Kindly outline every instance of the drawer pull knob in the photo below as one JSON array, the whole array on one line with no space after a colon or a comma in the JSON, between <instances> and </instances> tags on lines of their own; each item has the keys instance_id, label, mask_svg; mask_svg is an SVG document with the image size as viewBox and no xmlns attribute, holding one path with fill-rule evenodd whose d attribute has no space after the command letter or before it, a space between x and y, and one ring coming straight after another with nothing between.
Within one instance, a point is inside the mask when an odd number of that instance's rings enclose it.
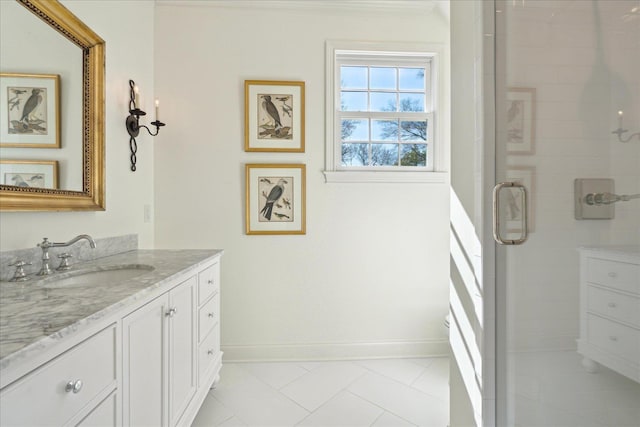
<instances>
[{"instance_id":1,"label":"drawer pull knob","mask_svg":"<svg viewBox=\"0 0 640 427\"><path fill-rule=\"evenodd\" d=\"M213 284L214 283L213 279L210 279L206 282L209 284Z\"/></svg>"},{"instance_id":2,"label":"drawer pull knob","mask_svg":"<svg viewBox=\"0 0 640 427\"><path fill-rule=\"evenodd\" d=\"M609 272L608 275L609 277L613 278L617 277L617 273L615 272Z\"/></svg>"},{"instance_id":3,"label":"drawer pull knob","mask_svg":"<svg viewBox=\"0 0 640 427\"><path fill-rule=\"evenodd\" d=\"M77 379L79 380L74 381L70 381L66 384L65 389L66 393L67 392L79 393L82 388L83 384L81 380Z\"/></svg>"},{"instance_id":4,"label":"drawer pull knob","mask_svg":"<svg viewBox=\"0 0 640 427\"><path fill-rule=\"evenodd\" d=\"M608 305L608 307L612 308L616 308L617 306L618 305L614 302L609 302Z\"/></svg>"},{"instance_id":5,"label":"drawer pull knob","mask_svg":"<svg viewBox=\"0 0 640 427\"><path fill-rule=\"evenodd\" d=\"M614 341L618 341L618 338L615 336L609 336L609 338L610 340L616 342Z\"/></svg>"},{"instance_id":6,"label":"drawer pull knob","mask_svg":"<svg viewBox=\"0 0 640 427\"><path fill-rule=\"evenodd\" d=\"M164 314L168 317L173 317L176 313L177 315L177 309L175 308L171 308Z\"/></svg>"},{"instance_id":7,"label":"drawer pull knob","mask_svg":"<svg viewBox=\"0 0 640 427\"><path fill-rule=\"evenodd\" d=\"M212 350L208 350L207 353L209 355L213 355L214 353L214 351Z\"/></svg>"},{"instance_id":8,"label":"drawer pull knob","mask_svg":"<svg viewBox=\"0 0 640 427\"><path fill-rule=\"evenodd\" d=\"M208 317L211 318L215 317L214 316L214 313L212 312L210 313L208 313Z\"/></svg>"}]
</instances>

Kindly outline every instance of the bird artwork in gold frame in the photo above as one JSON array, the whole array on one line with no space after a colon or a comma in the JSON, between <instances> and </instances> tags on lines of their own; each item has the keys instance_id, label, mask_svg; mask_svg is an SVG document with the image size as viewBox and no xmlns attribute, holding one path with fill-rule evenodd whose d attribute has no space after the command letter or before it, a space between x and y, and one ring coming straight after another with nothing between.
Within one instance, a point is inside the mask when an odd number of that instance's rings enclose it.
<instances>
[{"instance_id":1,"label":"bird artwork in gold frame","mask_svg":"<svg viewBox=\"0 0 640 427\"><path fill-rule=\"evenodd\" d=\"M249 80L245 82L245 151L282 152L304 152L305 127L304 118L305 101L304 96L304 82L292 81Z\"/></svg>"},{"instance_id":2,"label":"bird artwork in gold frame","mask_svg":"<svg viewBox=\"0 0 640 427\"><path fill-rule=\"evenodd\" d=\"M20 148L60 148L60 103L59 90L60 75L40 74L0 73L0 146Z\"/></svg>"}]
</instances>

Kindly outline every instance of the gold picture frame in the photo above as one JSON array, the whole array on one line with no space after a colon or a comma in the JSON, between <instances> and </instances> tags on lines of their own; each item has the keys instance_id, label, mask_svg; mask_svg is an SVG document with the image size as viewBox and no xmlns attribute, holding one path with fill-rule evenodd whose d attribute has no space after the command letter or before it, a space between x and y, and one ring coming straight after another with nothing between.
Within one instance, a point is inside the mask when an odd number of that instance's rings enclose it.
<instances>
[{"instance_id":1,"label":"gold picture frame","mask_svg":"<svg viewBox=\"0 0 640 427\"><path fill-rule=\"evenodd\" d=\"M60 112L60 75L53 74L0 73L0 147L39 148L60 148L61 121Z\"/></svg>"},{"instance_id":2,"label":"gold picture frame","mask_svg":"<svg viewBox=\"0 0 640 427\"><path fill-rule=\"evenodd\" d=\"M507 91L506 110L507 139L506 141L508 155L530 155L535 154L535 137L536 115L536 89L523 87L509 87Z\"/></svg>"},{"instance_id":3,"label":"gold picture frame","mask_svg":"<svg viewBox=\"0 0 640 427\"><path fill-rule=\"evenodd\" d=\"M58 189L58 162L54 160L16 160L4 159L0 161L0 183L4 185L9 185L24 188L35 188Z\"/></svg>"},{"instance_id":4,"label":"gold picture frame","mask_svg":"<svg viewBox=\"0 0 640 427\"><path fill-rule=\"evenodd\" d=\"M245 152L305 152L305 83L301 81L246 80L244 85L245 95Z\"/></svg>"},{"instance_id":5,"label":"gold picture frame","mask_svg":"<svg viewBox=\"0 0 640 427\"><path fill-rule=\"evenodd\" d=\"M246 235L269 235L306 234L306 164L245 164L245 215Z\"/></svg>"}]
</instances>

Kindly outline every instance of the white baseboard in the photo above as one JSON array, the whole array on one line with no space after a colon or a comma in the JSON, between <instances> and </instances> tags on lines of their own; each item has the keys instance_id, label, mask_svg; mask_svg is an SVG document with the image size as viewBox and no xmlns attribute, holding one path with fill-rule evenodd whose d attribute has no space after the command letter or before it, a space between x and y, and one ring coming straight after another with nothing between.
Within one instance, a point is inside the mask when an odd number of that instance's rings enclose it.
<instances>
[{"instance_id":1,"label":"white baseboard","mask_svg":"<svg viewBox=\"0 0 640 427\"><path fill-rule=\"evenodd\" d=\"M366 359L430 357L447 356L449 352L449 345L447 340L434 340L432 341L423 341L355 343L290 344L262 345L222 345L225 362L290 361L316 361Z\"/></svg>"}]
</instances>

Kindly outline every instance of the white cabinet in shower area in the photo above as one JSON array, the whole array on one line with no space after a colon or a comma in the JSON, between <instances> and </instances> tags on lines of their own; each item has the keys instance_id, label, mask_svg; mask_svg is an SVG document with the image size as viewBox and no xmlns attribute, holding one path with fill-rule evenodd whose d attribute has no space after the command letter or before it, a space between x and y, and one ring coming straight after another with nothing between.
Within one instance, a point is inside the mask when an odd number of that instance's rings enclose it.
<instances>
[{"instance_id":1,"label":"white cabinet in shower area","mask_svg":"<svg viewBox=\"0 0 640 427\"><path fill-rule=\"evenodd\" d=\"M599 363L640 383L640 247L634 246L611 247L586 247L580 249L580 337L578 341L578 352L584 356L583 364L588 371L595 372Z\"/></svg>"}]
</instances>

